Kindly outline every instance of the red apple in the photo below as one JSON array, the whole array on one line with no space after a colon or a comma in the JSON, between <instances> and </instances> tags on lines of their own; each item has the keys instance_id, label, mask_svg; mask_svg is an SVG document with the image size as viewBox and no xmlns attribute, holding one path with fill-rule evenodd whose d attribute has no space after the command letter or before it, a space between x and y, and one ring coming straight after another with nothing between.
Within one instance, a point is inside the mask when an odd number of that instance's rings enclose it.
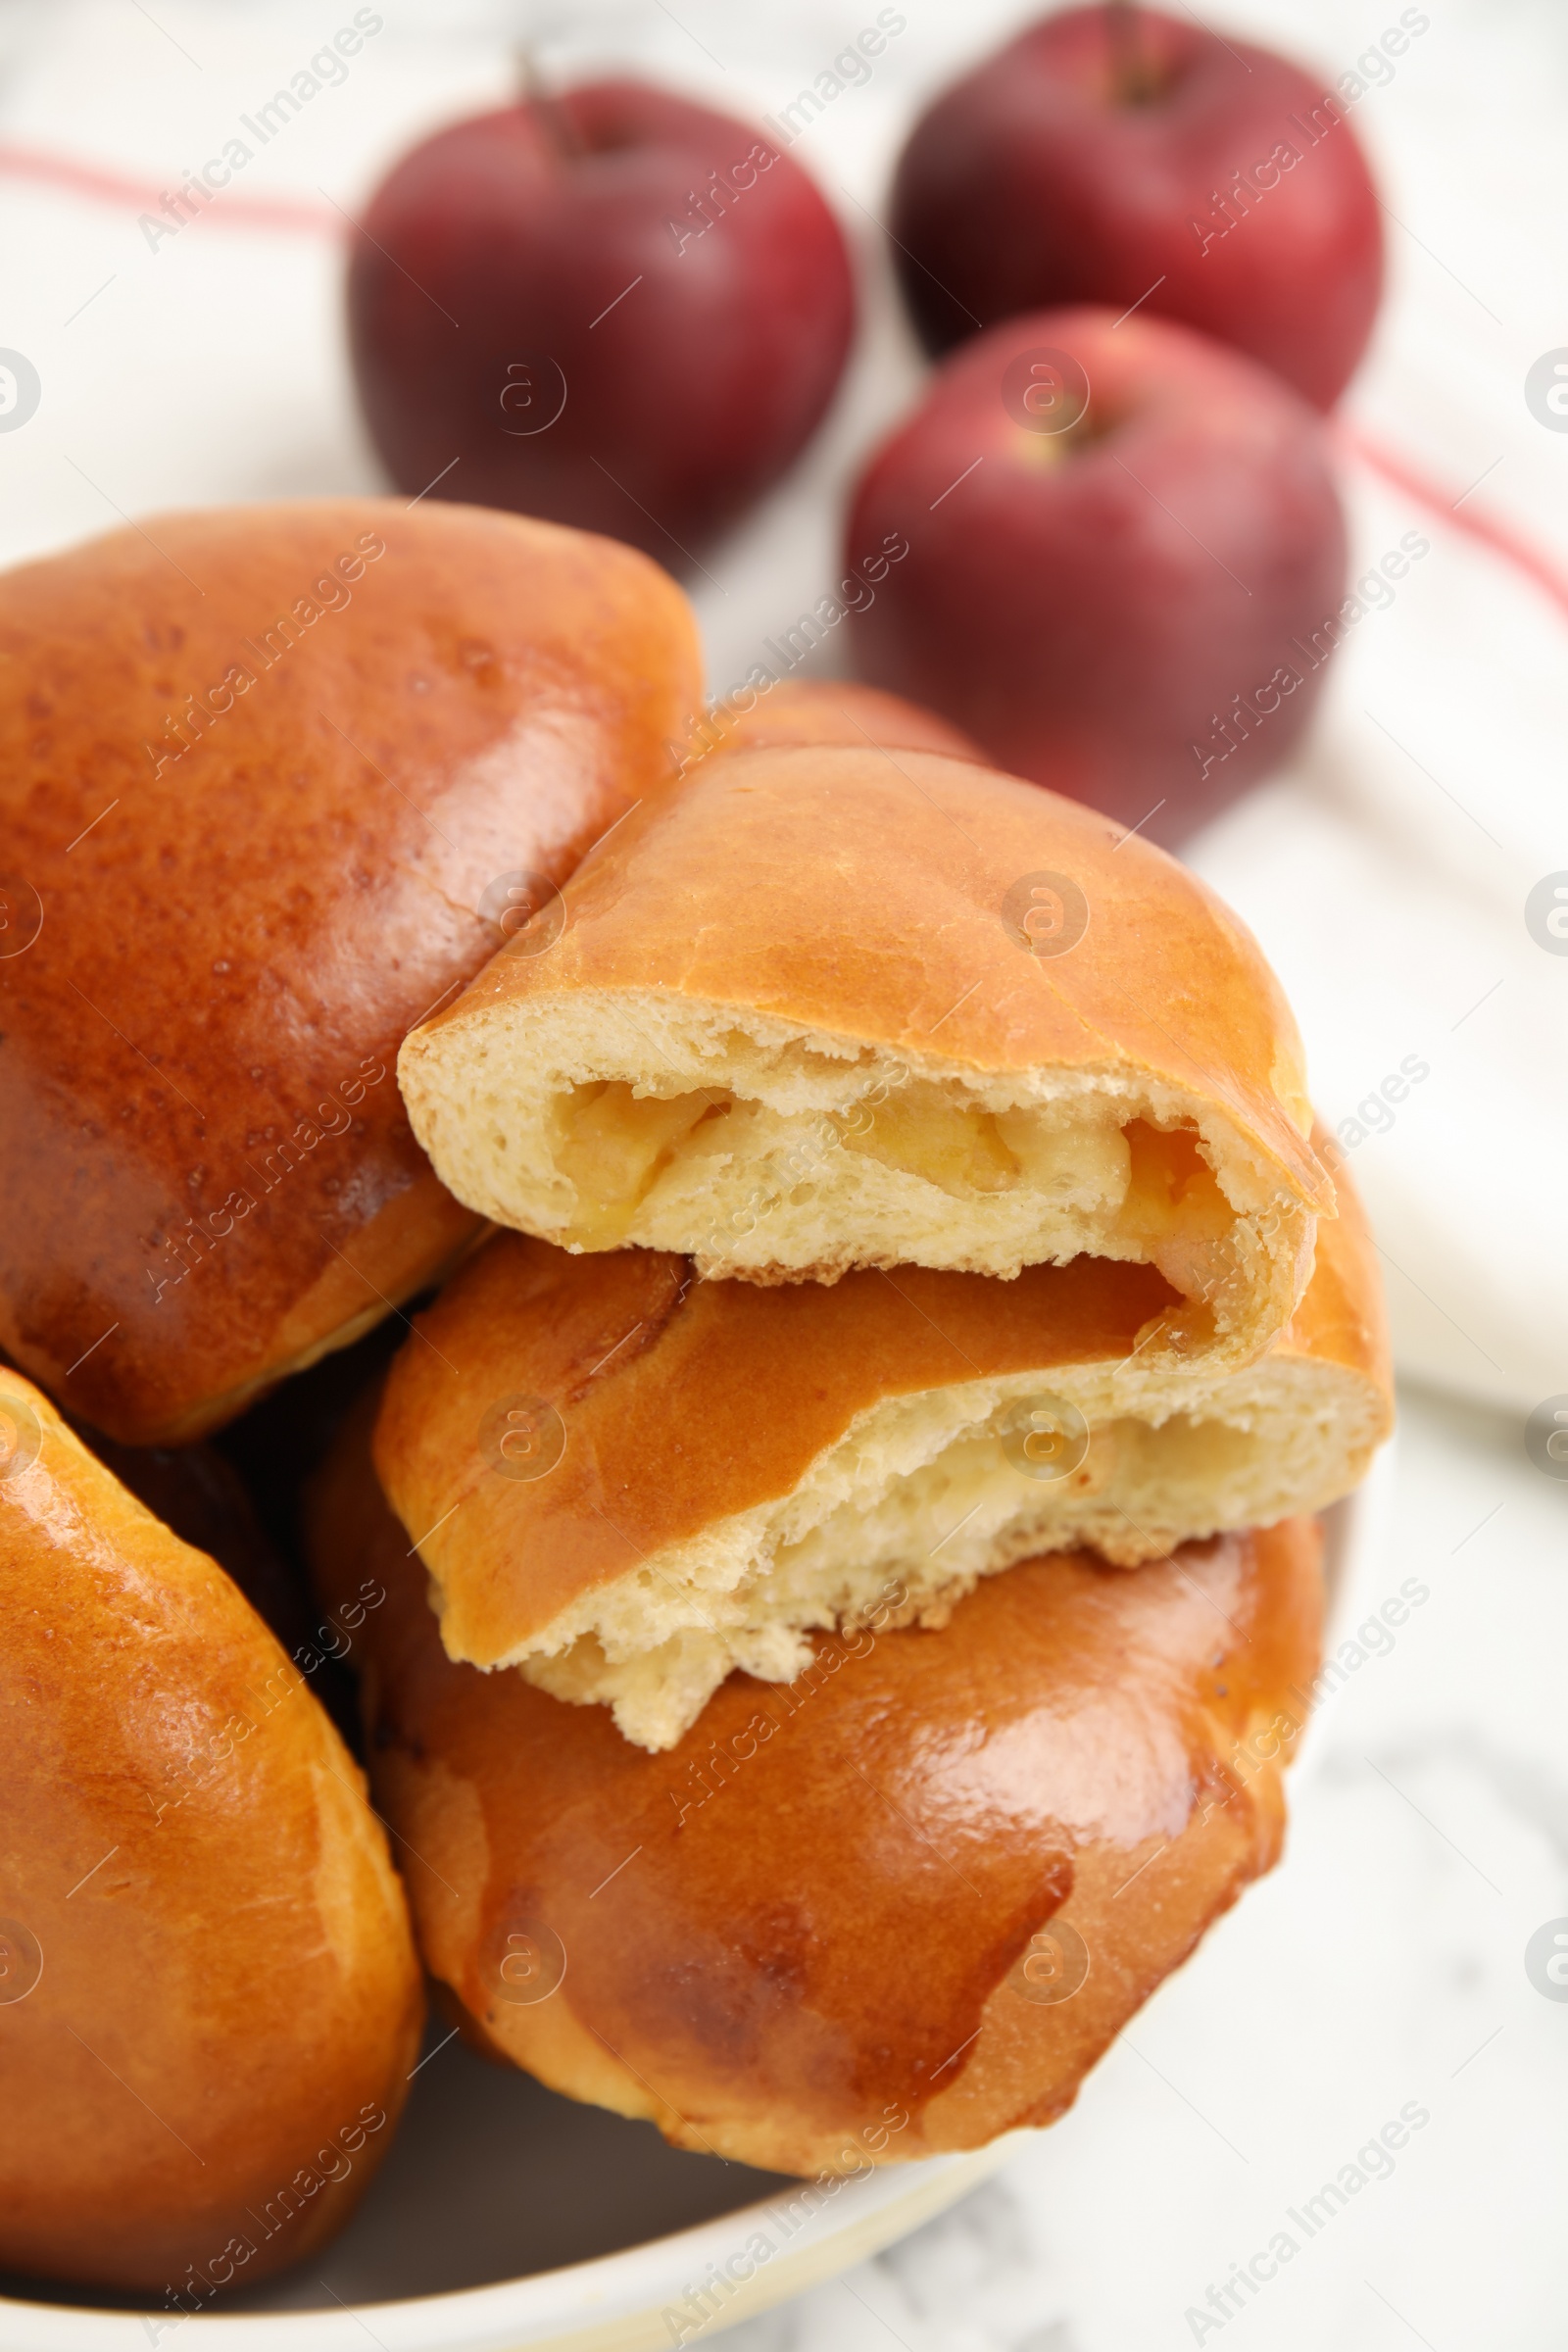
<instances>
[{"instance_id":1,"label":"red apple","mask_svg":"<svg viewBox=\"0 0 1568 2352\"><path fill-rule=\"evenodd\" d=\"M1379 302L1383 269L1380 212L1364 157L1344 115L1344 99L1276 54L1160 13L1112 2L1067 10L1031 27L938 100L915 126L898 166L891 219L904 289L921 336L934 353L1013 314L1068 303L1138 305L1198 327L1264 362L1323 410L1336 400L1363 352ZM1401 24L1418 32L1421 10L1405 9ZM1403 51L1410 33L1394 27L1386 38Z\"/></svg>"},{"instance_id":2,"label":"red apple","mask_svg":"<svg viewBox=\"0 0 1568 2352\"><path fill-rule=\"evenodd\" d=\"M370 201L353 251L347 298L354 366L365 414L381 458L400 488L528 513L625 539L678 569L781 473L811 433L835 389L853 331L855 294L839 225L805 172L746 124L631 79L589 84L451 125L403 158Z\"/></svg>"},{"instance_id":3,"label":"red apple","mask_svg":"<svg viewBox=\"0 0 1568 2352\"><path fill-rule=\"evenodd\" d=\"M1166 321L1080 308L1016 318L966 343L938 372L921 407L872 456L856 493L845 545L851 555L903 538L908 550L848 625L852 661L862 679L925 703L979 742L1000 766L1083 799L1169 846L1284 758L1303 730L1336 637L1343 635L1347 541L1321 419L1278 378L1226 347Z\"/></svg>"}]
</instances>

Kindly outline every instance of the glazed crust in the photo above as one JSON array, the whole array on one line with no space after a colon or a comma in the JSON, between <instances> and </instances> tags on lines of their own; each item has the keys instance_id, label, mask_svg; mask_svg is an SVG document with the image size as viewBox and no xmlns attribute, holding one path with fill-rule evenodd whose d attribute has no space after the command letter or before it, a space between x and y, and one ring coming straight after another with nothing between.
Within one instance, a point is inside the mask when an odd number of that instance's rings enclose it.
<instances>
[{"instance_id":1,"label":"glazed crust","mask_svg":"<svg viewBox=\"0 0 1568 2352\"><path fill-rule=\"evenodd\" d=\"M1395 1396L1392 1347L1384 1286L1378 1252L1365 1206L1351 1178L1344 1154L1320 1121L1314 1120L1311 1140L1322 1164L1334 1171L1337 1216L1318 1225L1312 1277L1293 1317L1271 1353L1340 1366L1372 1386L1384 1401L1384 1437L1393 1429Z\"/></svg>"},{"instance_id":2,"label":"glazed crust","mask_svg":"<svg viewBox=\"0 0 1568 2352\"><path fill-rule=\"evenodd\" d=\"M169 515L0 578L0 1348L83 1417L127 1443L185 1441L232 1414L260 1390L359 1332L438 1272L478 1229L438 1183L410 1132L391 1073L408 1026L476 972L502 939L506 877L531 871L559 883L590 843L668 770L666 744L702 692L696 628L680 591L645 557L607 541L473 508L344 500Z\"/></svg>"},{"instance_id":3,"label":"glazed crust","mask_svg":"<svg viewBox=\"0 0 1568 2352\"><path fill-rule=\"evenodd\" d=\"M844 2172L982 2143L1015 2126L1052 2122L1127 2019L1281 1847L1281 1766L1303 1720L1320 1639L1319 1541L1315 1521L1188 1547L1176 1558L1128 1573L1057 1553L981 1584L940 1633L909 1629L819 1638L812 1668L787 1689L732 1675L678 1749L653 1756L625 1743L601 1709L564 1706L512 1674L485 1675L447 1660L401 1530L376 1495L361 1416L317 1491L313 1542L324 1600L372 1575L391 1595L368 1628L365 1698L378 1800L413 1849L411 1894L425 1961L466 2006L478 2037L565 2093L654 2121L676 2143L788 2173ZM1089 1971L1069 1998L1056 1995L1086 1950Z\"/></svg>"},{"instance_id":4,"label":"glazed crust","mask_svg":"<svg viewBox=\"0 0 1568 2352\"><path fill-rule=\"evenodd\" d=\"M919 751L988 766L988 759L977 744L936 713L883 689L842 680L783 679L762 694L748 688L753 700L743 708L738 693L710 710L701 730L707 758L732 751L821 745L861 747L868 743L886 752Z\"/></svg>"},{"instance_id":5,"label":"glazed crust","mask_svg":"<svg viewBox=\"0 0 1568 2352\"><path fill-rule=\"evenodd\" d=\"M0 1886L6 1918L0 1936L0 2269L183 2296L183 2308L302 2258L342 2225L390 2140L417 2044L424 2004L405 1898L358 1769L301 1675L216 1562L178 1541L89 1454L31 1384L0 1370Z\"/></svg>"}]
</instances>

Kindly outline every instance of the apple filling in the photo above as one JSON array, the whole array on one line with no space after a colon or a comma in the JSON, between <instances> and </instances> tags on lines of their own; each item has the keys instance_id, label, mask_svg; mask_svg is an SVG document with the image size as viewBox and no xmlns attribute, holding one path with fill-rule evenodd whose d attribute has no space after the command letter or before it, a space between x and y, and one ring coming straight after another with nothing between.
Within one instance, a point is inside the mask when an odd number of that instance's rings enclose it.
<instances>
[{"instance_id":1,"label":"apple filling","mask_svg":"<svg viewBox=\"0 0 1568 2352\"><path fill-rule=\"evenodd\" d=\"M848 1171L840 1154L869 1159L902 1177L915 1177L956 1201L975 1202L1015 1195L1070 1217L1083 1230L1077 1247L1152 1263L1185 1298L1207 1299L1236 1273L1232 1235L1236 1220L1191 1126L1157 1127L1145 1118L1068 1121L1048 1105L993 1111L957 1102L939 1087L913 1080L879 1100L818 1114L784 1114L717 1088L657 1096L614 1081L578 1086L554 1102L551 1142L555 1171L571 1185L575 1202L558 1238L568 1247L600 1250L637 1240L662 1248L657 1215L661 1198L689 1195L706 1159L758 1174L760 1193L800 1200L816 1185L842 1186Z\"/></svg>"},{"instance_id":2,"label":"apple filling","mask_svg":"<svg viewBox=\"0 0 1568 2352\"><path fill-rule=\"evenodd\" d=\"M556 1164L574 1186L577 1206L564 1241L593 1250L619 1246L626 1239L629 1225L657 1179L694 1130L707 1119L720 1116L734 1106L729 1096L703 1092L664 1098L635 1095L629 1083L611 1082L579 1087L557 1109Z\"/></svg>"}]
</instances>

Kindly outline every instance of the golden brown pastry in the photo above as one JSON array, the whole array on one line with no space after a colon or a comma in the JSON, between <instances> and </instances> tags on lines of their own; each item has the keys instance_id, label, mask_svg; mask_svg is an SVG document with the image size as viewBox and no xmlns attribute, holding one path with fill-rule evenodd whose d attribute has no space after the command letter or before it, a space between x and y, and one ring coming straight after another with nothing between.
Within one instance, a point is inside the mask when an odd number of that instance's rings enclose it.
<instances>
[{"instance_id":1,"label":"golden brown pastry","mask_svg":"<svg viewBox=\"0 0 1568 2352\"><path fill-rule=\"evenodd\" d=\"M1236 1366L1257 1354L1290 1319L1308 1276L1316 1215L1332 1212L1332 1188L1311 1148L1299 1042L1288 1008L1250 935L1191 873L1084 807L969 763L862 747L742 751L700 762L676 791L643 803L579 869L564 893L564 929L499 956L464 995L409 1036L398 1068L416 1131L456 1195L484 1215L577 1250L635 1245L689 1253L704 1276L833 1280L853 1266L908 1263L1000 1275L1084 1253L1157 1267L1185 1301L1150 1348Z\"/></svg>"},{"instance_id":2,"label":"golden brown pastry","mask_svg":"<svg viewBox=\"0 0 1568 2352\"><path fill-rule=\"evenodd\" d=\"M1151 1365L1140 1340L1174 1296L1154 1269L1094 1260L1026 1268L1015 1283L915 1269L858 1271L832 1288L693 1281L689 1260L638 1250L576 1257L514 1235L489 1242L419 1319L388 1378L373 1446L381 1484L425 1562L448 1654L485 1667L514 1666L557 1697L609 1704L623 1735L654 1749L678 1741L731 1669L787 1682L809 1656L808 1630L852 1623L898 1586L897 1618L937 1624L973 1582L1035 1552L1086 1544L1122 1565L1161 1555L1182 1542L1323 1507L1358 1484L1393 1416L1381 1283L1360 1204L1345 1183L1339 1218L1320 1226L1316 1271L1293 1325L1259 1362L1217 1378L1195 1366Z\"/></svg>"},{"instance_id":3,"label":"golden brown pastry","mask_svg":"<svg viewBox=\"0 0 1568 2352\"><path fill-rule=\"evenodd\" d=\"M360 1773L302 1676L216 1562L179 1542L86 1451L40 1392L0 1369L0 2269L179 2297L182 2309L303 2258L342 2225L390 2141L416 2052L424 2004L405 1900ZM368 1572L339 1592L336 1614L357 1632L383 1607Z\"/></svg>"},{"instance_id":4,"label":"golden brown pastry","mask_svg":"<svg viewBox=\"0 0 1568 2352\"><path fill-rule=\"evenodd\" d=\"M368 1628L366 1701L378 1800L411 1844L410 1886L422 1952L490 2045L566 2094L654 2121L677 2144L790 2173L846 2172L981 2143L1013 2127L1054 2121L1116 2033L1248 1883L1277 1859L1284 1825L1280 1771L1303 1720L1318 1652L1320 1585L1315 1522L1224 1538L1132 1572L1058 1553L979 1585L940 1633L878 1630L817 1639L808 1670L786 1689L733 1675L675 1752L652 1756L622 1740L602 1709L564 1707L515 1675L485 1676L446 1658L402 1531L377 1497L361 1427L347 1434L318 1493L313 1539L325 1599L370 1576L390 1592Z\"/></svg>"},{"instance_id":5,"label":"golden brown pastry","mask_svg":"<svg viewBox=\"0 0 1568 2352\"><path fill-rule=\"evenodd\" d=\"M437 1181L409 1131L392 1073L403 1033L471 976L565 875L585 848L667 772L666 743L702 692L696 627L682 594L660 568L623 546L515 517L449 505L339 500L168 515L0 577L0 1347L78 1415L128 1443L182 1442L220 1422L268 1385L354 1336L437 1272L477 1229Z\"/></svg>"},{"instance_id":6,"label":"golden brown pastry","mask_svg":"<svg viewBox=\"0 0 1568 2352\"><path fill-rule=\"evenodd\" d=\"M251 1493L231 1461L214 1444L204 1443L169 1449L122 1446L99 1437L88 1442L95 1458L182 1543L214 1558L291 1655L304 1647L314 1625L310 1596L260 1523Z\"/></svg>"},{"instance_id":7,"label":"golden brown pastry","mask_svg":"<svg viewBox=\"0 0 1568 2352\"><path fill-rule=\"evenodd\" d=\"M731 751L818 745L870 746L889 752L918 751L989 765L979 746L939 715L882 689L843 680L783 679L762 693L749 686L710 709L696 733L702 756L712 757Z\"/></svg>"}]
</instances>

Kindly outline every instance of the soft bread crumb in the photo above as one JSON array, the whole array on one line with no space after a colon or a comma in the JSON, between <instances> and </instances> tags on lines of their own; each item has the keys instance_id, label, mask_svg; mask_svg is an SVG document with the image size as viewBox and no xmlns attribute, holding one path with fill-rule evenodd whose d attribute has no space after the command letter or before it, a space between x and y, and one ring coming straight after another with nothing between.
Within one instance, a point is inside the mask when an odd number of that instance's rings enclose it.
<instances>
[{"instance_id":1,"label":"soft bread crumb","mask_svg":"<svg viewBox=\"0 0 1568 2352\"><path fill-rule=\"evenodd\" d=\"M1216 1364L1245 1363L1287 1322L1309 1272L1314 1218L1210 1098L1117 1070L1021 1069L992 1076L927 1054L903 1058L858 1042L651 992L584 990L529 1003L525 1020L504 1005L406 1041L399 1072L416 1131L451 1191L487 1217L578 1251L633 1246L691 1254L701 1275L762 1280L831 1279L852 1265L916 1264L1011 1278L1026 1264L1089 1254L1157 1265L1181 1293L1205 1304L1201 1346Z\"/></svg>"}]
</instances>

